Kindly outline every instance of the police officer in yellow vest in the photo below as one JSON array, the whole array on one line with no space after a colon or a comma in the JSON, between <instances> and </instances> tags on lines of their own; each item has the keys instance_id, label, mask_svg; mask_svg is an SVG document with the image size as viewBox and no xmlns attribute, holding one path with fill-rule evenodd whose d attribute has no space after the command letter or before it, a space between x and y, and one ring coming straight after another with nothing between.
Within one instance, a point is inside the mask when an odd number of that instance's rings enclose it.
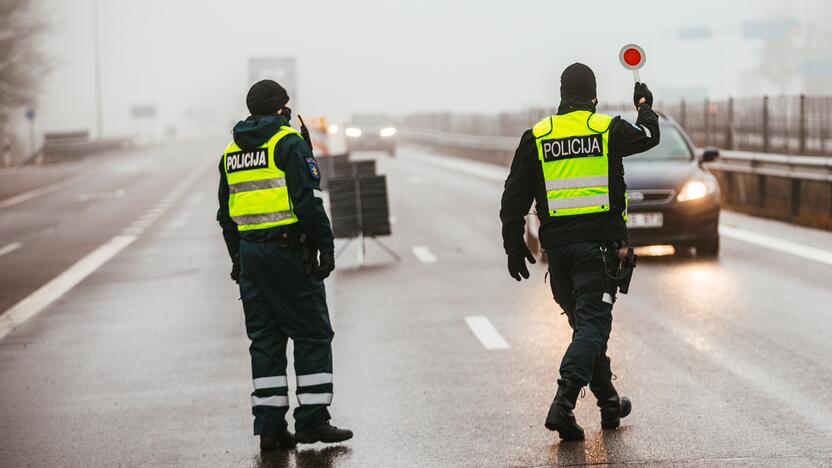
<instances>
[{"instance_id":1,"label":"police officer in yellow vest","mask_svg":"<svg viewBox=\"0 0 832 468\"><path fill-rule=\"evenodd\" d=\"M353 437L350 431L332 426L327 408L333 397L332 341L333 333L328 312L323 281L334 268L334 244L332 230L321 200L313 194L319 187L320 171L307 140L290 126L291 112L287 105L289 97L285 89L272 80L263 80L251 86L246 103L252 115L234 127L233 142L228 145L220 163L219 208L217 217L232 261L232 279L238 283L243 304L247 334L251 341L250 350L253 377L252 410L254 417L254 434L260 436L261 449L292 448L296 443L339 442ZM288 338L293 340L298 405L294 412L296 435L287 430L286 416L289 406L286 351Z\"/></svg>"},{"instance_id":2,"label":"police officer in yellow vest","mask_svg":"<svg viewBox=\"0 0 832 468\"><path fill-rule=\"evenodd\" d=\"M630 400L619 396L613 384L607 345L611 330L613 305L617 286L610 277L618 263L617 251L626 239L626 190L622 158L648 150L659 143L658 115L651 109L652 94L644 83L636 83L633 100L639 114L635 124L597 113L596 82L594 74L586 65L576 63L566 68L561 77L561 102L556 114L542 120L524 134L516 151L503 193L501 213L503 237L510 275L518 281L529 276L526 261L536 263L524 240L526 216L534 200L540 222L539 239L548 256L551 287L555 300L564 311L573 330L572 340L562 360L556 395L545 420L545 426L567 441L584 439L584 431L577 423L573 412L580 390L588 384L597 399L603 428L616 428L631 409Z\"/></svg>"}]
</instances>

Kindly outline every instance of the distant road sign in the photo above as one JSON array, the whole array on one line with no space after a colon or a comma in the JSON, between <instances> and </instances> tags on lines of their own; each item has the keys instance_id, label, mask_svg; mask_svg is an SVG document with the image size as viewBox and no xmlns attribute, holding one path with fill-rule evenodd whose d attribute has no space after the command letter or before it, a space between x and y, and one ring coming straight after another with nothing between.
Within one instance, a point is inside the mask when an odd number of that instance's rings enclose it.
<instances>
[{"instance_id":1,"label":"distant road sign","mask_svg":"<svg viewBox=\"0 0 832 468\"><path fill-rule=\"evenodd\" d=\"M796 18L790 18L779 18L755 20L751 20L743 22L741 27L742 31L742 36L747 39L780 40L798 34L800 29L800 21Z\"/></svg>"},{"instance_id":2,"label":"distant road sign","mask_svg":"<svg viewBox=\"0 0 832 468\"><path fill-rule=\"evenodd\" d=\"M157 105L135 105L131 107L130 112L131 117L135 119L152 119L156 118L157 114Z\"/></svg>"},{"instance_id":3,"label":"distant road sign","mask_svg":"<svg viewBox=\"0 0 832 468\"><path fill-rule=\"evenodd\" d=\"M711 39L714 34L713 28L708 26L686 26L678 29L678 37L683 40L698 40Z\"/></svg>"}]
</instances>

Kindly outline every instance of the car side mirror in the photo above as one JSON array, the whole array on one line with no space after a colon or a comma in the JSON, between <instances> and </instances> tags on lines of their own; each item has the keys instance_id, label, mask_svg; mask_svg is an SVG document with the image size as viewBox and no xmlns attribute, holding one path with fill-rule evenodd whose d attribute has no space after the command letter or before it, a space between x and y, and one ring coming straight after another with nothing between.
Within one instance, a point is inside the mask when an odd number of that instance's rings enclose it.
<instances>
[{"instance_id":1,"label":"car side mirror","mask_svg":"<svg viewBox=\"0 0 832 468\"><path fill-rule=\"evenodd\" d=\"M714 161L719 158L720 153L718 148L714 147L708 147L704 150L701 161L704 162L710 162Z\"/></svg>"}]
</instances>

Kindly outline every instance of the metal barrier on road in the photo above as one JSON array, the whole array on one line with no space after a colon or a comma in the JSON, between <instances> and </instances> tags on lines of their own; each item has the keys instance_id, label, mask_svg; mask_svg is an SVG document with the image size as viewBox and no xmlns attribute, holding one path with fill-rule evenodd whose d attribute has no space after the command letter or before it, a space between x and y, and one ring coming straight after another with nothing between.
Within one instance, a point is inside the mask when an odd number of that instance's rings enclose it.
<instances>
[{"instance_id":1,"label":"metal barrier on road","mask_svg":"<svg viewBox=\"0 0 832 468\"><path fill-rule=\"evenodd\" d=\"M131 140L124 138L90 139L88 132L84 131L46 133L43 148L29 160L38 163L45 163L56 162L74 159L101 152L121 150L127 148L131 145Z\"/></svg>"},{"instance_id":2,"label":"metal barrier on road","mask_svg":"<svg viewBox=\"0 0 832 468\"><path fill-rule=\"evenodd\" d=\"M723 206L734 210L751 214L824 229L832 230L832 157L814 156L801 156L733 151L723 151L719 160L705 165L718 179L721 187ZM505 166L509 166L520 137L484 136L464 134L447 133L432 129L421 129L405 128L401 132L404 139L431 147L442 153Z\"/></svg>"}]
</instances>

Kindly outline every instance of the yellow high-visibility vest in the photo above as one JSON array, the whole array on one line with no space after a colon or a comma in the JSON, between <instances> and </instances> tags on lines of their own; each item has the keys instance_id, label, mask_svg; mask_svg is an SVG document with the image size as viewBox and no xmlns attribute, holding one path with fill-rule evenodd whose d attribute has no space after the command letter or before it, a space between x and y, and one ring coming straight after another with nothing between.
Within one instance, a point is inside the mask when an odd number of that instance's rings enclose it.
<instances>
[{"instance_id":1,"label":"yellow high-visibility vest","mask_svg":"<svg viewBox=\"0 0 832 468\"><path fill-rule=\"evenodd\" d=\"M547 198L547 209L551 217L581 215L610 211L610 201L608 150L609 127L612 121L611 116L580 110L561 115L553 115L537 123L532 130L535 138L538 155L545 181ZM621 217L626 221L626 205Z\"/></svg>"},{"instance_id":2,"label":"yellow high-visibility vest","mask_svg":"<svg viewBox=\"0 0 832 468\"><path fill-rule=\"evenodd\" d=\"M291 127L284 126L265 143L256 149L244 151L233 142L229 144L224 153L223 164L225 175L229 188L229 213L240 231L264 229L296 223L298 219L293 212L291 199L286 184L285 173L275 165L275 149L278 142L289 134L301 135Z\"/></svg>"}]
</instances>

